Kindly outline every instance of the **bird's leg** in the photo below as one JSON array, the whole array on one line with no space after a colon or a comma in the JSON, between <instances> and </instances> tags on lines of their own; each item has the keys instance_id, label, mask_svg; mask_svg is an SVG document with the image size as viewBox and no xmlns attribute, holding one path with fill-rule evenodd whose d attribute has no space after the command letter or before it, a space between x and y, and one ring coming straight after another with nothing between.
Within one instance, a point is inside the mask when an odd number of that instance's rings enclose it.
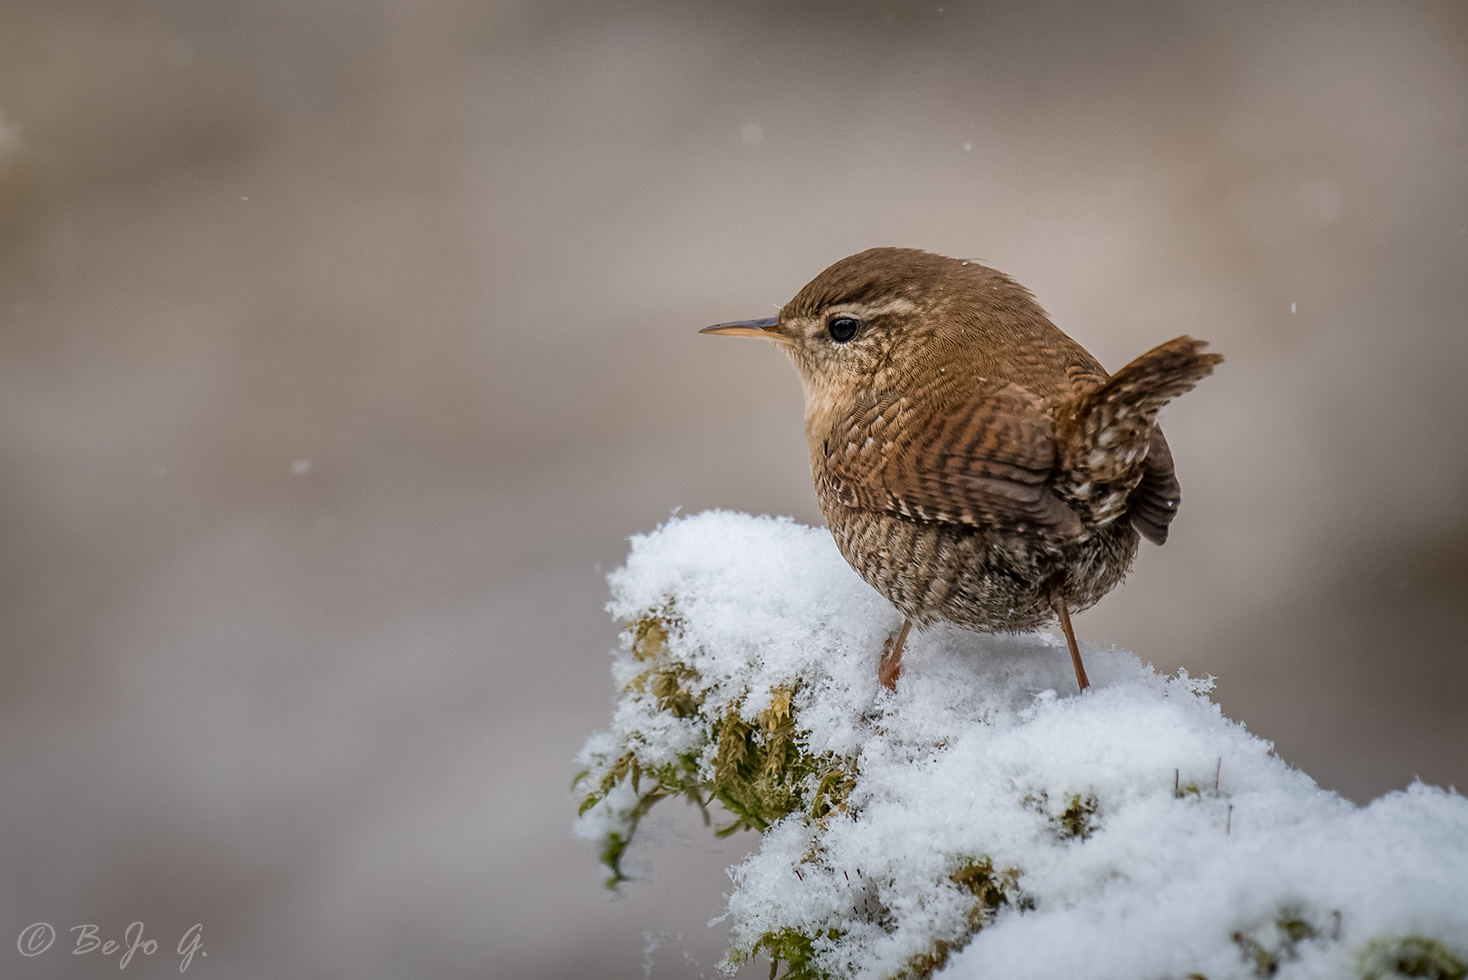
<instances>
[{"instance_id":1,"label":"bird's leg","mask_svg":"<svg viewBox=\"0 0 1468 980\"><path fill-rule=\"evenodd\" d=\"M1081 657L1071 623L1066 602L1061 592L1057 589L1051 593L1051 603L1058 615L1068 643L1079 687L1083 691L1090 686Z\"/></svg>"},{"instance_id":2,"label":"bird's leg","mask_svg":"<svg viewBox=\"0 0 1468 980\"><path fill-rule=\"evenodd\" d=\"M896 682L901 670L901 656L904 645L911 627L910 619L906 619L894 642L889 640L889 644L885 649L879 665L878 676L879 682L889 690L895 690Z\"/></svg>"}]
</instances>

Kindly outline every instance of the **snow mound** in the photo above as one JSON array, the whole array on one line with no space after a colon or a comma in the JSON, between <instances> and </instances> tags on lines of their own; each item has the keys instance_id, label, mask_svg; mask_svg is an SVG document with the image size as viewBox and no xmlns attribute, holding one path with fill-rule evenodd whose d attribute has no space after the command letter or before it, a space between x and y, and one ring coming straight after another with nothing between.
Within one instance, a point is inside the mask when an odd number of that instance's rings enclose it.
<instances>
[{"instance_id":1,"label":"snow mound","mask_svg":"<svg viewBox=\"0 0 1468 980\"><path fill-rule=\"evenodd\" d=\"M627 565L611 575L611 612L629 623L612 670L621 690L610 730L591 737L581 754L579 835L599 842L614 883L639 819L660 799L677 794L704 808L718 801L729 818L722 832L748 827L763 832L762 849L732 870L730 968L759 954L783 961L789 977L1156 978L1463 977L1468 940L1468 803L1459 794L1418 784L1359 808L1291 768L1208 699L1211 681L1160 675L1127 651L1084 648L1092 688L1079 696L1064 644L1046 634L990 635L941 628L912 634L895 693L876 684L877 662L902 618L848 568L827 532L782 520L711 511L677 520L633 541Z\"/></svg>"}]
</instances>

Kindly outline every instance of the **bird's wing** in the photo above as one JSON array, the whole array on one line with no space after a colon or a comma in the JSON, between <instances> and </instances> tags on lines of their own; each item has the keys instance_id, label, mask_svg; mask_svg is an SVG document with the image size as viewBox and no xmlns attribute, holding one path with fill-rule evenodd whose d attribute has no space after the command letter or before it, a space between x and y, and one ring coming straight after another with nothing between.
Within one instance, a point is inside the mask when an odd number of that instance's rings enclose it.
<instances>
[{"instance_id":1,"label":"bird's wing","mask_svg":"<svg viewBox=\"0 0 1468 980\"><path fill-rule=\"evenodd\" d=\"M873 411L856 413L845 426L838 426L826 442L821 478L829 491L843 504L870 510L894 512L918 520L974 526L1045 532L1071 538L1083 530L1078 515L1053 492L1049 482L1057 460L1052 419L1037 394L1013 384L982 388L970 396L934 410L929 418L914 414L886 420Z\"/></svg>"},{"instance_id":2,"label":"bird's wing","mask_svg":"<svg viewBox=\"0 0 1468 980\"><path fill-rule=\"evenodd\" d=\"M1181 501L1181 489L1175 475L1173 460L1168 445L1160 427L1154 426L1151 432L1148 453L1142 464L1143 475L1140 482L1129 497L1127 514L1134 527L1151 542L1161 546L1167 539L1169 526L1176 514Z\"/></svg>"}]
</instances>

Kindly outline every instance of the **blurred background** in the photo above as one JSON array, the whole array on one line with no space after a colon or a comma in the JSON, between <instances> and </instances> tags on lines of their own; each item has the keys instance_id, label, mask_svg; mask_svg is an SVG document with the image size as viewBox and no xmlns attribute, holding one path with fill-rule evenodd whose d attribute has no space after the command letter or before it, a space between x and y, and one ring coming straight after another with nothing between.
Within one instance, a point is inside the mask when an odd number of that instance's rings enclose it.
<instances>
[{"instance_id":1,"label":"blurred background","mask_svg":"<svg viewBox=\"0 0 1468 980\"><path fill-rule=\"evenodd\" d=\"M1468 605L1468 6L1458 3L727 2L718 4L464 0L0 0L0 958L9 977L104 977L118 957L71 955L72 926L91 922L116 940L137 919L162 948L128 971L174 976L178 937L201 921L206 952L188 973L218 978L712 977L725 868L758 841L717 842L674 802L655 811L620 899L604 892L592 847L571 838L573 753L611 714L607 651L617 643L602 576L671 511L721 507L821 521L809 481L796 373L772 348L695 335L708 323L768 315L835 258L875 245L913 246L986 261L1029 285L1059 324L1111 368L1184 331L1211 340L1228 363L1164 415L1186 499L1166 548L1144 547L1130 581L1077 622L1084 639L1131 648L1163 670L1217 675L1221 706L1327 787L1363 802L1413 781L1468 785L1467 645L1460 620ZM38 920L62 934L49 954L23 959L13 937Z\"/></svg>"}]
</instances>

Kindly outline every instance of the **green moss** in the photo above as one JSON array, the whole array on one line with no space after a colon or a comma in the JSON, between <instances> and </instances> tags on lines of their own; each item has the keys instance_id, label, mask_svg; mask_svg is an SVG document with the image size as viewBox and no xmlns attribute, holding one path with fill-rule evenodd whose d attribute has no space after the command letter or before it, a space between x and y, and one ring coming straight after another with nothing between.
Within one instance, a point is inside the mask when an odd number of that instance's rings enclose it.
<instances>
[{"instance_id":1,"label":"green moss","mask_svg":"<svg viewBox=\"0 0 1468 980\"><path fill-rule=\"evenodd\" d=\"M1263 977L1274 976L1281 964L1298 958L1297 944L1318 937L1319 931L1300 908L1291 906L1282 908L1274 920L1251 930L1235 932L1231 937L1247 961L1252 964L1256 976Z\"/></svg>"},{"instance_id":2,"label":"green moss","mask_svg":"<svg viewBox=\"0 0 1468 980\"><path fill-rule=\"evenodd\" d=\"M1428 978L1432 980L1465 980L1468 976L1463 960L1437 940L1419 936L1395 936L1372 939L1357 954L1357 976L1362 980L1399 980L1403 978ZM1235 932L1231 937L1258 977L1268 977L1277 974L1283 964L1298 958L1300 943L1339 941L1339 914L1335 914L1335 928L1323 929L1298 907L1283 907L1275 919L1246 931Z\"/></svg>"},{"instance_id":3,"label":"green moss","mask_svg":"<svg viewBox=\"0 0 1468 980\"><path fill-rule=\"evenodd\" d=\"M672 658L668 640L678 632L678 622L665 608L629 624L632 656L647 667L626 685L627 692L652 698L658 712L694 725L702 743L698 750L681 755L676 762L646 766L640 753L642 746L629 738L622 754L598 773L585 771L573 782L573 789L596 779L579 804L582 815L607 798L618 785L628 784L639 800L631 812L619 816L620 827L603 841L602 859L613 872L607 882L613 887L624 879L619 862L635 834L638 822L658 800L679 795L698 806L709 822L708 803L717 800L732 819L715 832L722 837L747 829L763 831L788 814L803 810L818 821L844 810L856 778L854 762L829 754L815 755L805 751L794 708L795 686L783 687L770 692L770 704L753 722L742 716L739 702L716 717L704 716L705 693L696 670Z\"/></svg>"},{"instance_id":4,"label":"green moss","mask_svg":"<svg viewBox=\"0 0 1468 980\"><path fill-rule=\"evenodd\" d=\"M1313 925L1299 916L1298 912L1292 913L1286 912L1276 923L1277 927L1287 938L1288 943L1292 947L1300 941L1316 937L1317 931Z\"/></svg>"},{"instance_id":5,"label":"green moss","mask_svg":"<svg viewBox=\"0 0 1468 980\"><path fill-rule=\"evenodd\" d=\"M974 896L976 901L968 916L969 924L975 932L990 922L993 916L1001 907L1012 904L1022 908L1031 908L1034 904L1029 897L1023 895L1019 888L1020 873L1017 869L1009 868L996 872L990 858L983 857L965 863L949 877L951 881Z\"/></svg>"},{"instance_id":6,"label":"green moss","mask_svg":"<svg viewBox=\"0 0 1468 980\"><path fill-rule=\"evenodd\" d=\"M650 685L651 692L657 700L661 709L680 719L689 718L696 714L701 699L690 692L689 688L698 675L690 669L682 665L654 672Z\"/></svg>"},{"instance_id":7,"label":"green moss","mask_svg":"<svg viewBox=\"0 0 1468 980\"><path fill-rule=\"evenodd\" d=\"M931 976L946 965L951 954L960 950L967 942L953 943L939 940L931 953L921 954L911 960L905 972L899 975L904 980L922 980Z\"/></svg>"},{"instance_id":8,"label":"green moss","mask_svg":"<svg viewBox=\"0 0 1468 980\"><path fill-rule=\"evenodd\" d=\"M1256 976L1265 977L1274 975L1278 971L1279 955L1276 950L1269 949L1252 936L1236 931L1231 938L1238 945L1246 960L1252 963Z\"/></svg>"},{"instance_id":9,"label":"green moss","mask_svg":"<svg viewBox=\"0 0 1468 980\"><path fill-rule=\"evenodd\" d=\"M610 832L604 840L600 856L601 861L612 872L605 881L606 888L615 890L618 885L628 879L621 869L620 862L637 826L652 806L667 795L659 789L640 797L626 824L627 831L625 835L616 831Z\"/></svg>"},{"instance_id":10,"label":"green moss","mask_svg":"<svg viewBox=\"0 0 1468 980\"><path fill-rule=\"evenodd\" d=\"M628 628L632 635L632 651L637 660L648 661L655 660L664 650L669 635L669 628L673 623L672 617L665 610L660 614L650 614L630 624Z\"/></svg>"},{"instance_id":11,"label":"green moss","mask_svg":"<svg viewBox=\"0 0 1468 980\"><path fill-rule=\"evenodd\" d=\"M772 978L781 962L786 964L785 980L827 980L830 974L820 969L816 961L815 938L793 929L789 928L763 934L748 953L736 958L731 957L732 962L744 962L762 953L771 959L771 974ZM832 944L839 942L842 936L841 930L830 928L820 934Z\"/></svg>"},{"instance_id":12,"label":"green moss","mask_svg":"<svg viewBox=\"0 0 1468 980\"><path fill-rule=\"evenodd\" d=\"M1433 939L1411 935L1395 937L1379 937L1368 942L1357 955L1358 976L1363 980L1393 980L1404 977L1425 978L1432 980L1463 980L1468 971L1461 959L1441 943Z\"/></svg>"},{"instance_id":13,"label":"green moss","mask_svg":"<svg viewBox=\"0 0 1468 980\"><path fill-rule=\"evenodd\" d=\"M621 880L626 880L620 871L620 861L628 842L620 833L613 831L604 839L600 857L602 863L612 869L613 873L606 882L608 888L614 888Z\"/></svg>"},{"instance_id":14,"label":"green moss","mask_svg":"<svg viewBox=\"0 0 1468 980\"><path fill-rule=\"evenodd\" d=\"M1098 814L1101 804L1093 793L1072 793L1067 796L1065 808L1058 813L1052 812L1047 792L1029 793L1020 802L1046 816L1051 821L1055 834L1062 839L1087 839L1099 826Z\"/></svg>"},{"instance_id":15,"label":"green moss","mask_svg":"<svg viewBox=\"0 0 1468 980\"><path fill-rule=\"evenodd\" d=\"M914 957L899 976L905 980L923 980L945 967L951 955L963 949L980 930L989 924L1001 907L1010 906L1029 909L1033 907L1033 900L1023 894L1019 887L1020 872L1016 869L1010 868L995 872L990 858L982 857L966 862L948 878L952 883L973 896L974 901L967 916L968 934L949 940L938 940L931 951Z\"/></svg>"},{"instance_id":16,"label":"green moss","mask_svg":"<svg viewBox=\"0 0 1468 980\"><path fill-rule=\"evenodd\" d=\"M1097 826L1096 816L1100 803L1093 794L1071 794L1067 800L1067 807L1057 819L1064 831L1063 837L1087 839Z\"/></svg>"},{"instance_id":17,"label":"green moss","mask_svg":"<svg viewBox=\"0 0 1468 980\"><path fill-rule=\"evenodd\" d=\"M843 807L855 780L848 774L849 765L830 755L815 756L802 751L792 707L794 688L784 687L772 692L770 705L753 724L742 719L736 706L714 724L714 740L717 746L711 792L735 819L717 832L721 837L746 829L762 831L790 813L808 808L813 816L824 816Z\"/></svg>"},{"instance_id":18,"label":"green moss","mask_svg":"<svg viewBox=\"0 0 1468 980\"><path fill-rule=\"evenodd\" d=\"M708 804L718 801L729 819L714 831L721 837L743 830L765 831L779 821L796 814L818 831L849 810L849 799L860 777L854 758L809 752L799 717L799 684L789 684L767 691L712 691L685 656L678 640L681 625L666 606L628 624L629 646L636 672L624 689L624 704L655 718L659 730L675 730L689 749L672 761L650 757L641 731L631 730L573 781L583 814L602 804L617 808L598 817L607 820L599 856L611 872L606 884L614 888L626 878L620 865L644 815L663 798L680 795L699 807L709 823ZM957 888L970 899L968 914L929 950L913 959L891 979L919 980L935 973L1004 907L1031 909L1034 902L1019 889L1020 872L1012 868L996 869L988 856L966 859L933 886ZM820 965L842 941L844 933L832 923L771 930L731 951L727 962L734 965L764 954L792 980L825 980L828 971ZM1029 800L1042 809L1063 838L1086 838L1095 828L1098 803L1094 794L1073 793L1057 815L1042 796ZM847 879L858 892L852 911L877 931L892 932L899 925L880 899L884 886L855 868ZM828 874L817 838L806 865L795 869L795 875ZM764 709L755 714L746 707L753 697L769 698Z\"/></svg>"},{"instance_id":19,"label":"green moss","mask_svg":"<svg viewBox=\"0 0 1468 980\"><path fill-rule=\"evenodd\" d=\"M846 810L847 800L856 783L855 773L839 767L832 767L821 776L811 797L809 813L813 820L823 821L833 813Z\"/></svg>"}]
</instances>

